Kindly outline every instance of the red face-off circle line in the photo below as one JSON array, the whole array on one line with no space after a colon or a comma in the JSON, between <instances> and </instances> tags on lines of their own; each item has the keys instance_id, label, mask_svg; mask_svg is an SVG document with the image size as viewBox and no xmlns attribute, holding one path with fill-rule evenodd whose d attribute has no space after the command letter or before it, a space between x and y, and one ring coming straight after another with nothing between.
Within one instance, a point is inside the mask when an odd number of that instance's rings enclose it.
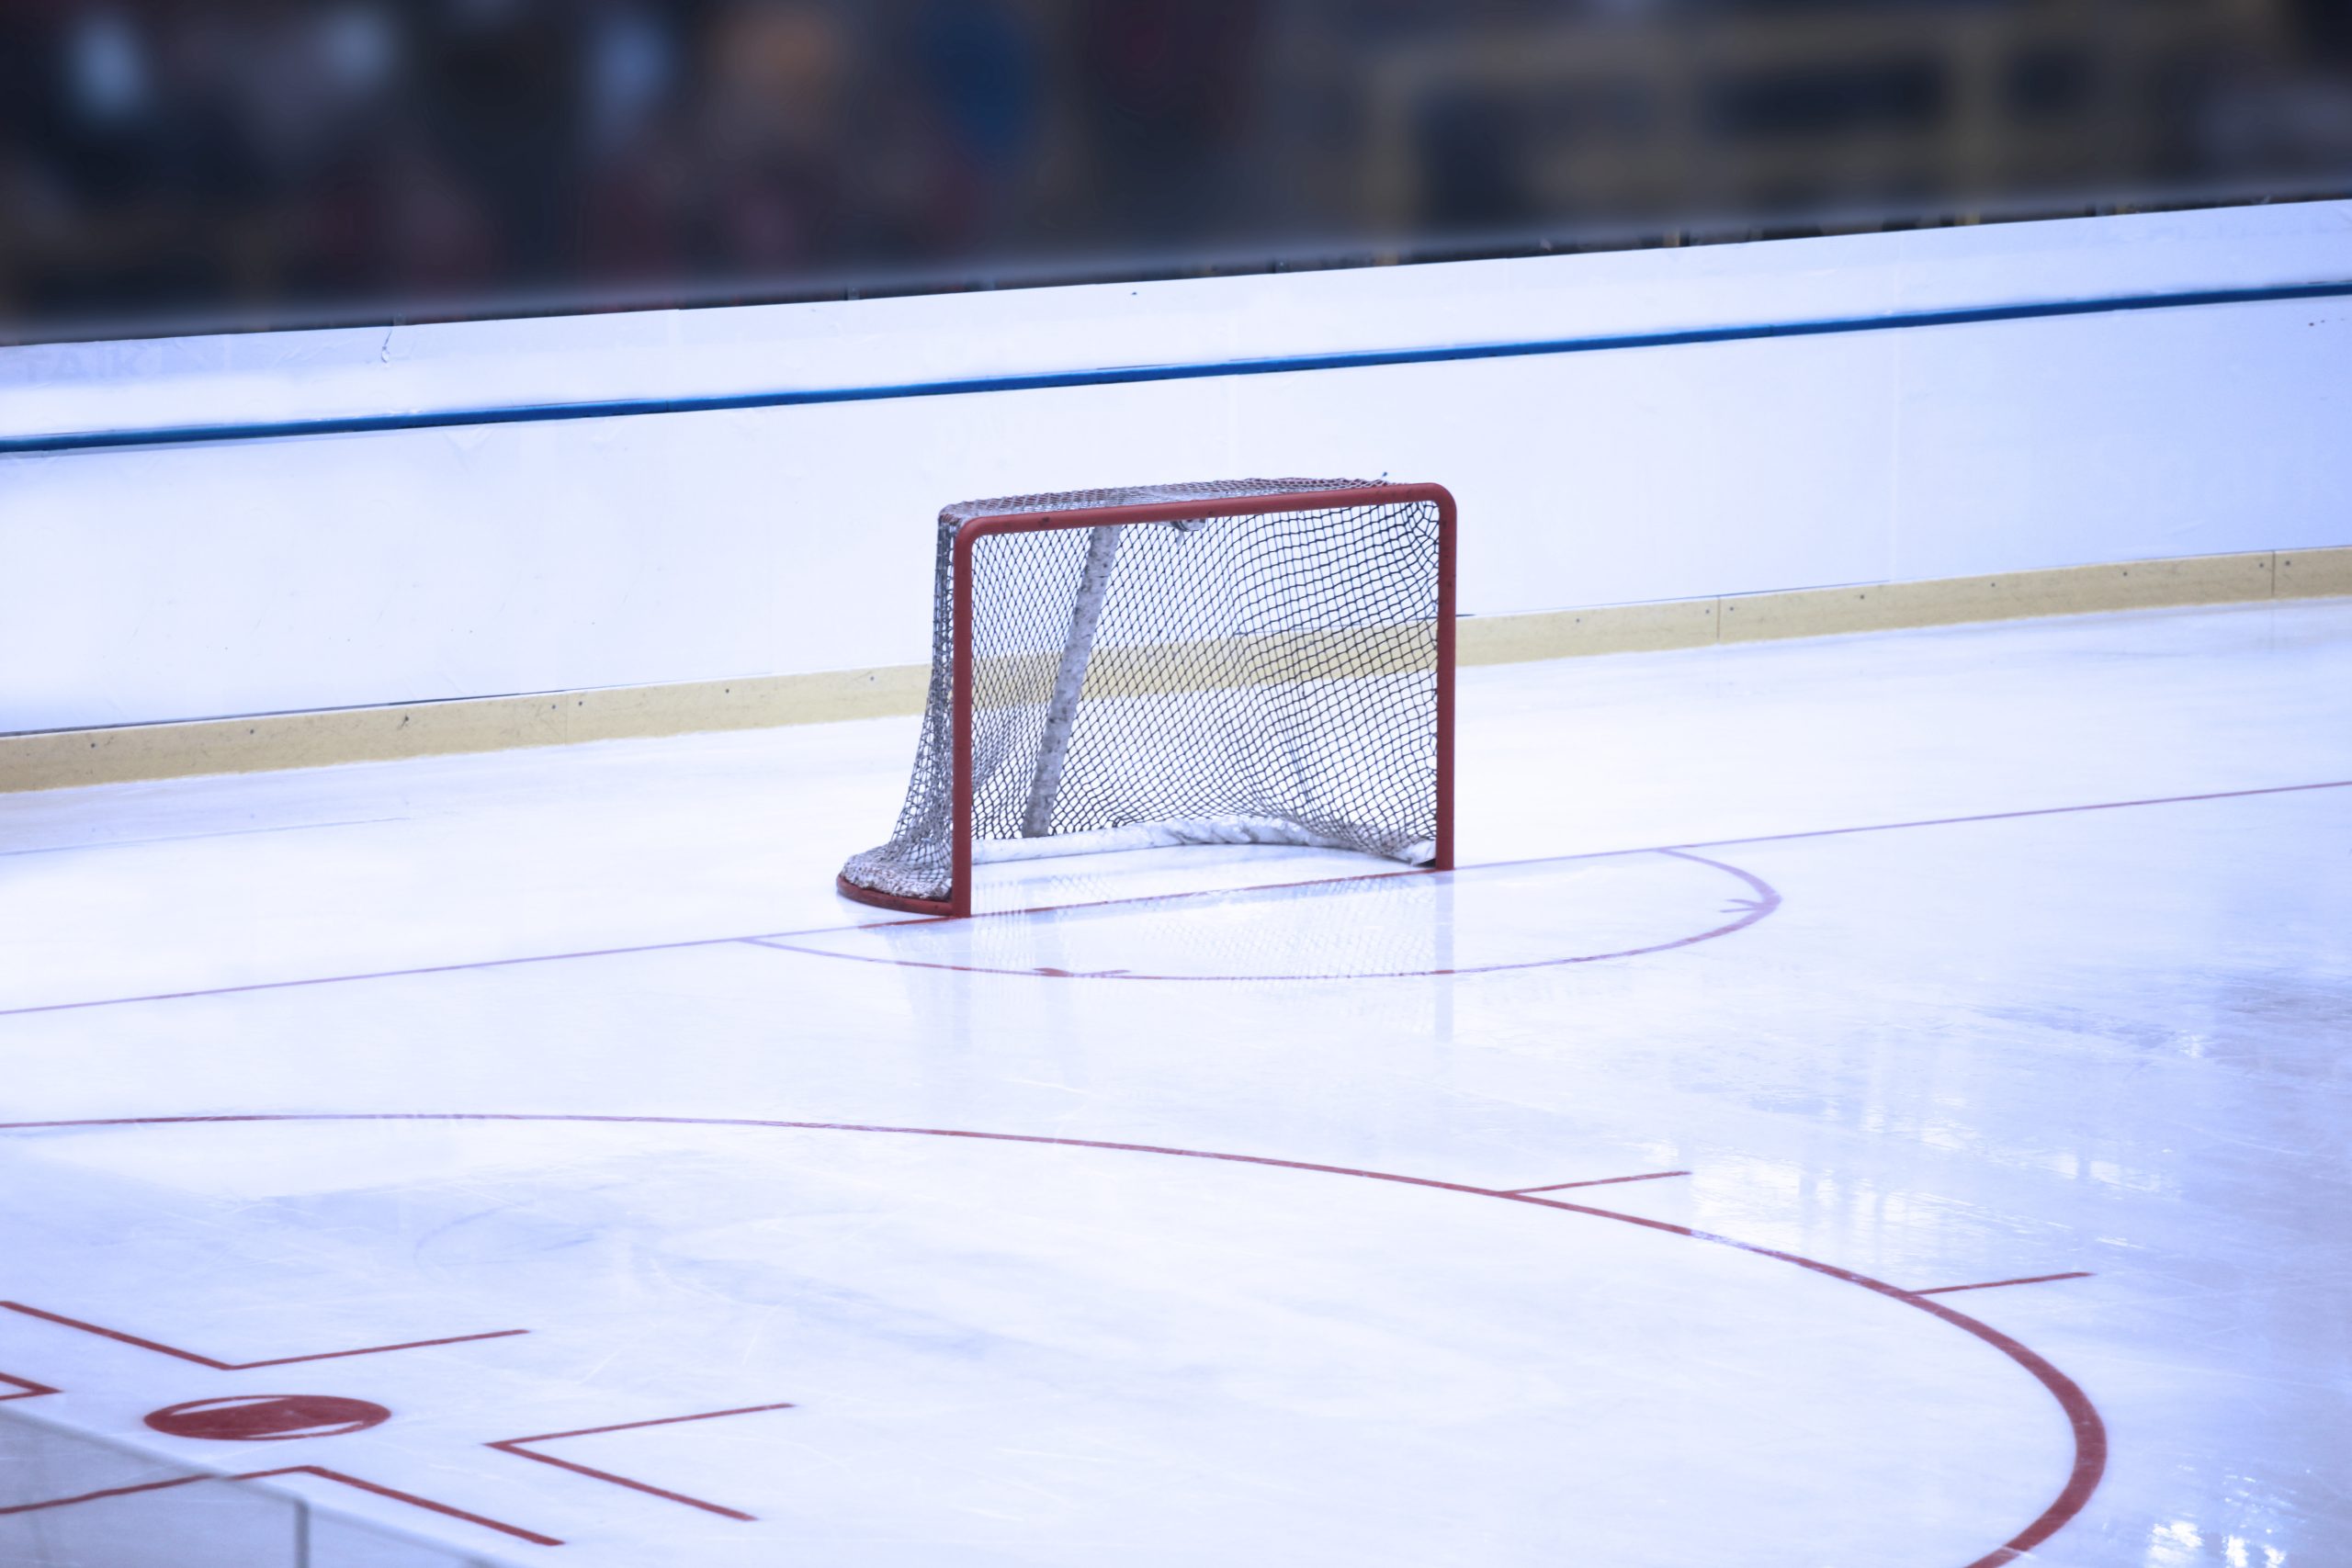
<instances>
[{"instance_id":1,"label":"red face-off circle line","mask_svg":"<svg viewBox=\"0 0 2352 1568\"><path fill-rule=\"evenodd\" d=\"M1496 1190L1442 1179L1308 1161L1136 1143L973 1130L773 1119L577 1113L483 1112L254 1112L209 1115L94 1118L0 1123L0 1133L198 1125L401 1122L559 1123L855 1133L945 1138L1180 1157L1380 1181L1516 1203L1613 1221L1770 1258L1858 1287L1928 1314L1996 1348L2034 1379L2054 1400L2069 1422L2075 1453L2066 1481L2050 1505L2006 1541L1963 1568L2003 1568L2054 1535L2085 1508L2103 1476L2109 1444L2104 1423L2089 1396L2052 1362L2014 1337L1924 1294L1824 1261L1676 1224L1516 1190Z\"/></svg>"}]
</instances>

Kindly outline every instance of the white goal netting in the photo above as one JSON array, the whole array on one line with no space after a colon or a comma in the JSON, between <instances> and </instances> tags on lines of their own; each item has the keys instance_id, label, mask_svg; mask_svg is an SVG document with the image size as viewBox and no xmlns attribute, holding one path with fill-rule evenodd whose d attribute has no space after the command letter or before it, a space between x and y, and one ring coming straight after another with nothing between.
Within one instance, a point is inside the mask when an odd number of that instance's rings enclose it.
<instances>
[{"instance_id":1,"label":"white goal netting","mask_svg":"<svg viewBox=\"0 0 2352 1568\"><path fill-rule=\"evenodd\" d=\"M1177 842L1273 842L1338 847L1418 864L1432 858L1435 833L1441 521L1436 504L1421 495L1320 507L1315 493L1366 488L1364 480L1252 479L1012 497L950 505L939 515L930 692L910 791L890 840L847 862L843 881L902 899L945 900L953 884L955 556L959 532L980 518L1044 513L1265 496L1266 510L1215 518L1045 528L978 536L971 548L971 793L975 861Z\"/></svg>"}]
</instances>

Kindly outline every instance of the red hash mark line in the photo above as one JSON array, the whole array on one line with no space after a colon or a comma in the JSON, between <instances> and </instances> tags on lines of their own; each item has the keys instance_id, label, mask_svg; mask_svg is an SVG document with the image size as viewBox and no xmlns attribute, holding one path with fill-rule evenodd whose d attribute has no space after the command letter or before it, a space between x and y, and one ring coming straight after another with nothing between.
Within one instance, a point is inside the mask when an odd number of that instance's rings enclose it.
<instances>
[{"instance_id":1,"label":"red hash mark line","mask_svg":"<svg viewBox=\"0 0 2352 1568\"><path fill-rule=\"evenodd\" d=\"M1687 1176L1692 1174L1689 1169L1666 1171L1568 1182L1518 1190L1503 1190L1510 1195L1517 1196L1574 1189L1644 1181Z\"/></svg>"},{"instance_id":2,"label":"red hash mark line","mask_svg":"<svg viewBox=\"0 0 2352 1568\"><path fill-rule=\"evenodd\" d=\"M2045 1358L1997 1328L1918 1293L1831 1263L1668 1222L1595 1207L1554 1197L1517 1195L1427 1177L1234 1152L978 1130L763 1119L512 1111L506 1112L249 1112L189 1116L119 1117L0 1124L0 1133L83 1127L205 1126L401 1122L662 1126L879 1134L973 1141L978 1144L1079 1149L1196 1160L1395 1184L1419 1190L1459 1193L1629 1224L1655 1235L1672 1235L1790 1265L1913 1307L1997 1350L2041 1385L2064 1415L2073 1433L2073 1455L2064 1483L2054 1498L2009 1540L1971 1563L1968 1568L1999 1568L2022 1559L2076 1518L2098 1490L2108 1464L2109 1440L2104 1421L2087 1393Z\"/></svg>"},{"instance_id":3,"label":"red hash mark line","mask_svg":"<svg viewBox=\"0 0 2352 1568\"><path fill-rule=\"evenodd\" d=\"M56 1394L60 1390L5 1373L0 1373L0 1383L11 1385L18 1392L7 1393L0 1392L0 1402Z\"/></svg>"},{"instance_id":4,"label":"red hash mark line","mask_svg":"<svg viewBox=\"0 0 2352 1568\"><path fill-rule=\"evenodd\" d=\"M215 1370L229 1371L253 1370L526 1335L528 1330L515 1329L313 1354L270 1359L239 1363L220 1360L15 1302L0 1301L1 1308Z\"/></svg>"},{"instance_id":5,"label":"red hash mark line","mask_svg":"<svg viewBox=\"0 0 2352 1568\"><path fill-rule=\"evenodd\" d=\"M1924 1296L2033 1283L2055 1281L2093 1277L2091 1271L2070 1271L2053 1274L1939 1287L1914 1292L1913 1294Z\"/></svg>"},{"instance_id":6,"label":"red hash mark line","mask_svg":"<svg viewBox=\"0 0 2352 1568\"><path fill-rule=\"evenodd\" d=\"M634 1422L494 1441L485 1445L492 1449L737 1520L751 1521L756 1516L555 1457L527 1450L523 1445L769 1411L793 1408L788 1402Z\"/></svg>"},{"instance_id":7,"label":"red hash mark line","mask_svg":"<svg viewBox=\"0 0 2352 1568\"><path fill-rule=\"evenodd\" d=\"M311 1475L418 1508L486 1528L535 1544L553 1546L565 1544L560 1540L321 1466L300 1465L221 1476L197 1474L81 1494L70 1496L0 1507L0 1517L27 1513L164 1490L210 1480L251 1481L297 1474Z\"/></svg>"}]
</instances>

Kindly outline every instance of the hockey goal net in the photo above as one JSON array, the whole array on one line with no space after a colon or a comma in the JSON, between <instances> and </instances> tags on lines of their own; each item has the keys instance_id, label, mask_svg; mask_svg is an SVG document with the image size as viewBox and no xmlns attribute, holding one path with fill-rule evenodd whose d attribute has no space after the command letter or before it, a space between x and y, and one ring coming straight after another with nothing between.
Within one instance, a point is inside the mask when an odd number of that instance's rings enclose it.
<instances>
[{"instance_id":1,"label":"hockey goal net","mask_svg":"<svg viewBox=\"0 0 2352 1568\"><path fill-rule=\"evenodd\" d=\"M1315 479L1252 479L1022 496L950 505L939 516L930 688L910 785L892 838L846 863L839 889L857 900L922 913L970 914L974 863L1171 843L1278 843L1340 848L1441 870L1451 865L1451 745L1453 658L1453 501L1441 486Z\"/></svg>"}]
</instances>

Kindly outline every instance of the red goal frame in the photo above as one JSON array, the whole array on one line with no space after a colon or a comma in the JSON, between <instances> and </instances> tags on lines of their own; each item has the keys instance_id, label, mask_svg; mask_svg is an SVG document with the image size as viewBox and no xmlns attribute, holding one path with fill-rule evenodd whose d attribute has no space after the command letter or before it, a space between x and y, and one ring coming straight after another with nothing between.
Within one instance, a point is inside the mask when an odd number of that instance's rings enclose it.
<instances>
[{"instance_id":1,"label":"red goal frame","mask_svg":"<svg viewBox=\"0 0 2352 1568\"><path fill-rule=\"evenodd\" d=\"M1000 514L965 522L956 535L953 563L953 667L951 683L952 883L947 899L924 899L888 894L836 877L837 890L856 902L909 913L955 919L972 914L973 550L981 539L1000 535L1131 524L1178 523L1239 515L1330 510L1424 501L1434 504L1438 518L1439 577L1436 617L1435 853L1423 871L1451 871L1453 866L1453 821L1456 592L1455 578L1455 501L1448 490L1435 483L1404 483L1202 499L1195 501Z\"/></svg>"}]
</instances>

